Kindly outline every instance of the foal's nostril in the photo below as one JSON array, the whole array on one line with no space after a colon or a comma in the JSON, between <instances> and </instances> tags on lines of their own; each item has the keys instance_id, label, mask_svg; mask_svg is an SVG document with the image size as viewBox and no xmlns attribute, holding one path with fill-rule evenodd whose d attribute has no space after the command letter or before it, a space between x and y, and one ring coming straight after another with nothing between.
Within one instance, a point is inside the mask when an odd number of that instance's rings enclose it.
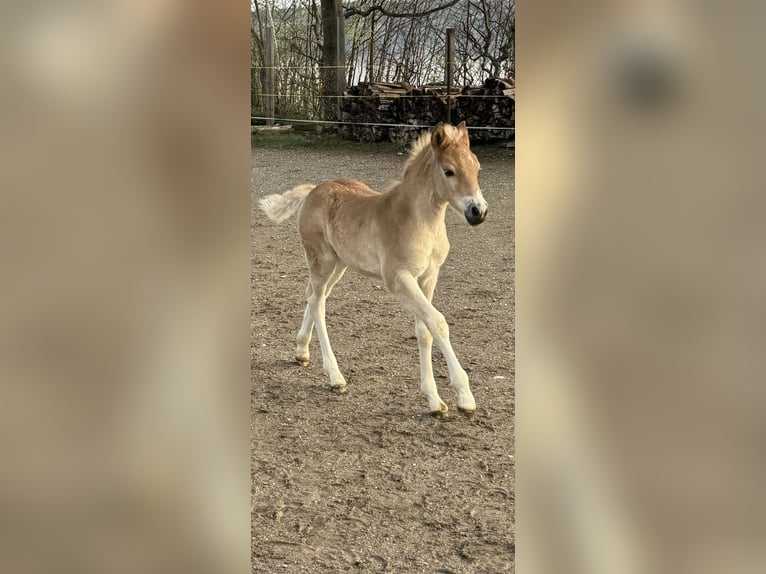
<instances>
[{"instance_id":1,"label":"foal's nostril","mask_svg":"<svg viewBox=\"0 0 766 574\"><path fill-rule=\"evenodd\" d=\"M481 206L474 203L467 207L464 212L465 217L469 224L473 225L477 225L483 222L485 218L486 212L486 208L482 209Z\"/></svg>"}]
</instances>

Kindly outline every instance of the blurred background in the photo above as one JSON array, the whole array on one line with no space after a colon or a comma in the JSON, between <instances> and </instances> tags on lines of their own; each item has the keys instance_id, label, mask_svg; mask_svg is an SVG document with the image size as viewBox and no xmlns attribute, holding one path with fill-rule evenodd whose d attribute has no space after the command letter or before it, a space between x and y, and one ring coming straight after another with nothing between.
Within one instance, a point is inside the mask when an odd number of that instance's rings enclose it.
<instances>
[{"instance_id":1,"label":"blurred background","mask_svg":"<svg viewBox=\"0 0 766 574\"><path fill-rule=\"evenodd\" d=\"M240 2L178 2L173 0L5 3L1 10L0 165L2 270L0 424L2 463L0 470L0 568L3 572L208 572L247 571L249 538L248 424L249 286L248 6Z\"/></svg>"},{"instance_id":2,"label":"blurred background","mask_svg":"<svg viewBox=\"0 0 766 574\"><path fill-rule=\"evenodd\" d=\"M0 20L0 142L2 276L0 422L3 462L0 472L0 567L7 572L221 572L248 569L248 374L249 86L252 51L249 7L241 2L180 2L176 0L109 0L100 2L5 3ZM762 141L762 5L742 2L528 1L519 3L514 75L519 87L518 144L517 560L519 572L615 573L758 572L764 571L764 295Z\"/></svg>"},{"instance_id":3,"label":"blurred background","mask_svg":"<svg viewBox=\"0 0 766 574\"><path fill-rule=\"evenodd\" d=\"M662 1L640 2L520 2L518 5L517 309L517 563L519 572L648 573L761 572L766 564L764 540L764 430L764 239L761 159L763 79L761 69L763 7L742 3Z\"/></svg>"}]
</instances>

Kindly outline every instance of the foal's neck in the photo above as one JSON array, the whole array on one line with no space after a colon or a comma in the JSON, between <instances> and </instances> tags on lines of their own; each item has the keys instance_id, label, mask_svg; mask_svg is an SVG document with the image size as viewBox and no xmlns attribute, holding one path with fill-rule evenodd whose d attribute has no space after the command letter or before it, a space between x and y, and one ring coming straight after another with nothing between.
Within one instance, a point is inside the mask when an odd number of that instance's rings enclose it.
<instances>
[{"instance_id":1,"label":"foal's neck","mask_svg":"<svg viewBox=\"0 0 766 574\"><path fill-rule=\"evenodd\" d=\"M447 202L439 197L437 191L437 184L434 180L434 174L433 161L437 161L430 146L418 154L405 168L401 181L392 191L414 206L417 214L425 219L433 220L439 218L444 220Z\"/></svg>"}]
</instances>

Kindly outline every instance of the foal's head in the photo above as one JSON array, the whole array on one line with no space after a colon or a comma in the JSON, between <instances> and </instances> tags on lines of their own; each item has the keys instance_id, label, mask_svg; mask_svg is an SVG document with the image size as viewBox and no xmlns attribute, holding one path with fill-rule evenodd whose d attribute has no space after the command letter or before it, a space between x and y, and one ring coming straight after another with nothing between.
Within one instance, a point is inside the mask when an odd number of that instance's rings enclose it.
<instances>
[{"instance_id":1,"label":"foal's head","mask_svg":"<svg viewBox=\"0 0 766 574\"><path fill-rule=\"evenodd\" d=\"M464 121L456 127L440 122L431 133L431 144L436 158L433 176L437 183L436 187L438 196L464 215L469 224L477 225L483 222L487 214L488 206L482 195L478 182L479 161L470 148L469 135Z\"/></svg>"}]
</instances>

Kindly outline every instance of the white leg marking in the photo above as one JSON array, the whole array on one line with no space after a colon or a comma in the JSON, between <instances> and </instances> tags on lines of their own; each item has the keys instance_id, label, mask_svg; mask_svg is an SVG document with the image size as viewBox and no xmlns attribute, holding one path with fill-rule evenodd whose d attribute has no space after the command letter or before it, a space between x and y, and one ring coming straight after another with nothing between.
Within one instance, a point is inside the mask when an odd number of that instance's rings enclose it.
<instances>
[{"instance_id":1,"label":"white leg marking","mask_svg":"<svg viewBox=\"0 0 766 574\"><path fill-rule=\"evenodd\" d=\"M433 373L432 362L432 346L433 338L430 332L424 323L420 320L416 318L416 332L418 341L421 378L421 391L427 398L430 412L435 413L446 414L448 410L447 406L441 399L438 393Z\"/></svg>"},{"instance_id":2,"label":"white leg marking","mask_svg":"<svg viewBox=\"0 0 766 574\"><path fill-rule=\"evenodd\" d=\"M337 362L332 349L326 328L325 319L325 302L328 282L320 278L312 277L312 285L313 289L309 299L308 304L320 344L323 362L323 367L330 379L330 385L340 390L346 386L345 379L339 370Z\"/></svg>"},{"instance_id":3,"label":"white leg marking","mask_svg":"<svg viewBox=\"0 0 766 574\"><path fill-rule=\"evenodd\" d=\"M295 354L297 362L304 365L308 364L310 356L309 345L311 339L314 322L311 315L310 307L308 304L305 310L302 324L297 337L296 354Z\"/></svg>"},{"instance_id":4,"label":"white leg marking","mask_svg":"<svg viewBox=\"0 0 766 574\"><path fill-rule=\"evenodd\" d=\"M432 349L433 337L424 322L416 318L416 333L418 341L421 378L421 391L427 398L430 412L438 416L445 416L449 409L439 396L433 373L432 360ZM433 274L421 277L418 283L427 300L431 302L438 278L438 269Z\"/></svg>"},{"instance_id":5,"label":"white leg marking","mask_svg":"<svg viewBox=\"0 0 766 574\"><path fill-rule=\"evenodd\" d=\"M314 321L311 314L311 310L308 304L305 310L302 324L297 337L296 354L296 361L300 364L307 365L310 357L309 346L311 339L314 326ZM337 266L327 284L326 293L326 297L330 295L332 289L342 277L346 270L346 267ZM306 291L307 299L313 291L310 281Z\"/></svg>"},{"instance_id":6,"label":"white leg marking","mask_svg":"<svg viewBox=\"0 0 766 574\"><path fill-rule=\"evenodd\" d=\"M392 286L394 293L398 295L404 306L413 312L427 327L446 359L451 385L457 393L458 407L466 411L474 411L476 407L474 398L470 390L467 374L461 366L452 348L449 338L449 328L444 317L430 302L420 289L416 280L411 274L402 273L394 281Z\"/></svg>"}]
</instances>

